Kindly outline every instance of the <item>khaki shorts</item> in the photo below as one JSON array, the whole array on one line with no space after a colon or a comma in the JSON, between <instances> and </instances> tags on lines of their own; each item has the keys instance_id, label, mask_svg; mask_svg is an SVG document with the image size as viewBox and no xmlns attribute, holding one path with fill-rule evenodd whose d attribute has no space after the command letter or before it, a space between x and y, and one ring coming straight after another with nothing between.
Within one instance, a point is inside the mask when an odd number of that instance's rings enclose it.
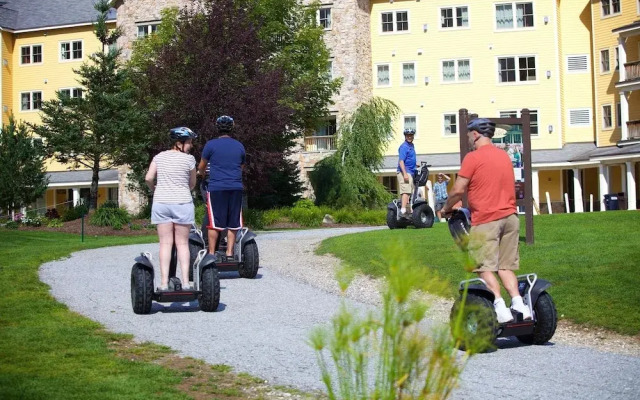
<instances>
[{"instance_id":1,"label":"khaki shorts","mask_svg":"<svg viewBox=\"0 0 640 400\"><path fill-rule=\"evenodd\" d=\"M510 270L515 270L519 269L519 219L515 213L502 219L471 227L469 241L469 254L475 262L478 267L473 272L487 271Z\"/></svg>"},{"instance_id":2,"label":"khaki shorts","mask_svg":"<svg viewBox=\"0 0 640 400\"><path fill-rule=\"evenodd\" d=\"M403 175L401 172L397 173L398 187L398 193L399 195L403 194L407 194L411 195L413 191L413 178L411 174L407 174L409 175L409 182L405 183Z\"/></svg>"}]
</instances>

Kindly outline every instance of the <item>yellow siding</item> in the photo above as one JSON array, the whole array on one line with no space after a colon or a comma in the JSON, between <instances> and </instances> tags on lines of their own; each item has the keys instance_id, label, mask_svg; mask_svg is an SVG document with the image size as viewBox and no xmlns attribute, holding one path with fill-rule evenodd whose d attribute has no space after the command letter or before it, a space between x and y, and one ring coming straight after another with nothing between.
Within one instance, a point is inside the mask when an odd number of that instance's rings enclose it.
<instances>
[{"instance_id":1,"label":"yellow siding","mask_svg":"<svg viewBox=\"0 0 640 400\"><path fill-rule=\"evenodd\" d=\"M590 126L580 127L569 126L568 112L572 109L592 109L594 96L593 89L591 68L586 72L568 72L567 67L567 56L587 55L591 62L591 11L589 0L574 0L572 1L559 1L560 31L559 39L560 47L560 60L562 75L560 88L561 92L562 106L561 118L564 143L577 142L586 142L594 140L594 132L593 122Z\"/></svg>"},{"instance_id":2,"label":"yellow siding","mask_svg":"<svg viewBox=\"0 0 640 400\"><path fill-rule=\"evenodd\" d=\"M599 203L599 181L598 168L588 168L583 170L583 196L584 200L588 203L591 195L593 195L593 200L595 204Z\"/></svg>"},{"instance_id":3,"label":"yellow siding","mask_svg":"<svg viewBox=\"0 0 640 400\"><path fill-rule=\"evenodd\" d=\"M599 146L606 146L613 145L621 139L621 130L617 126L617 120L614 124L614 129L602 129L602 105L612 104L613 108L613 116L615 121L615 106L619 101L619 94L614 85L619 81L619 75L615 68L615 49L618 45L618 35L612 33L612 30L631 23L638 19L638 0L621 0L621 10L620 14L603 17L600 1L591 0L594 34L594 50L595 104L595 119L597 142ZM638 52L638 36L627 39L627 62L640 60ZM629 120L640 119L640 98L638 93L633 93L630 100L629 113ZM611 72L602 74L600 66L600 51L608 48L610 55Z\"/></svg>"},{"instance_id":4,"label":"yellow siding","mask_svg":"<svg viewBox=\"0 0 640 400\"><path fill-rule=\"evenodd\" d=\"M3 99L9 110L7 114L13 112L17 120L32 123L37 123L41 121L39 111L21 111L21 93L31 91L42 91L43 101L55 98L55 92L64 88L79 87L77 76L73 71L89 60L88 56L97 51L101 50L101 45L94 34L92 25L85 26L14 34L15 48L8 57L14 70L12 76L12 88L7 92L3 83ZM60 61L60 42L82 40L83 56L80 60ZM41 64L25 65L20 65L21 46L32 45L36 44L42 45L43 59ZM53 160L49 160L46 167L48 171L64 171L68 169L67 165L60 164Z\"/></svg>"},{"instance_id":5,"label":"yellow siding","mask_svg":"<svg viewBox=\"0 0 640 400\"><path fill-rule=\"evenodd\" d=\"M539 186L540 200L542 203L546 203L546 192L549 192L550 197L552 202L559 201L564 201L562 190L562 171L558 170L543 170L539 172Z\"/></svg>"},{"instance_id":6,"label":"yellow siding","mask_svg":"<svg viewBox=\"0 0 640 400\"><path fill-rule=\"evenodd\" d=\"M1 33L2 47L1 51L2 55L2 75L2 93L0 93L3 101L0 101L2 108L2 124L7 124L9 119L10 114L9 109L11 105L12 97L12 89L13 85L12 78L14 65L12 56L14 45L14 39L12 34L3 30ZM5 105L7 107L7 111L3 110Z\"/></svg>"},{"instance_id":7,"label":"yellow siding","mask_svg":"<svg viewBox=\"0 0 640 400\"><path fill-rule=\"evenodd\" d=\"M495 31L494 3L481 2L455 3L469 8L469 29L445 30L440 29L440 6L451 6L451 2L442 0L425 2L373 0L372 4L371 19L373 83L373 94L393 100L401 109L403 115L411 114L417 116L416 152L421 153L438 153L455 152L459 150L459 136L443 136L443 113L457 113L460 108L465 108L482 116L496 117L500 111L519 110L526 107L539 110L540 136L533 140L532 147L536 149L561 147L559 123L558 81L559 77L557 47L558 40L553 19L555 15L555 2L534 2L534 28L526 30ZM501 56L516 56L531 55L536 56L537 81L523 84L498 84L497 58ZM441 82L441 60L467 58L471 60L471 82L447 84ZM381 34L381 11L409 10L409 33L393 34ZM416 61L417 83L414 87L400 86L402 62ZM391 87L377 88L377 67L379 63L390 63ZM389 147L387 154L394 154L402 140L402 117L396 124L396 135ZM552 18L551 23L544 24L543 15ZM547 130L548 124L556 127L551 135ZM551 78L546 78L546 70L551 70ZM424 76L429 76L429 84L424 83ZM424 33L423 24L428 24L428 29ZM418 49L423 49L422 55L418 54Z\"/></svg>"}]
</instances>

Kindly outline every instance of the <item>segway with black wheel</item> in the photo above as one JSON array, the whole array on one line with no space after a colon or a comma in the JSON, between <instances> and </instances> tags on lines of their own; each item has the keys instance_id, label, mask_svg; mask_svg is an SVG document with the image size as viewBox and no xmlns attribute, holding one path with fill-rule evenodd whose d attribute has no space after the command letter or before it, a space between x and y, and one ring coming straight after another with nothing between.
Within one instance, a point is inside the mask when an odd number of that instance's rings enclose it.
<instances>
[{"instance_id":1,"label":"segway with black wheel","mask_svg":"<svg viewBox=\"0 0 640 400\"><path fill-rule=\"evenodd\" d=\"M183 289L181 280L175 276L176 252L174 247L172 254L168 290L154 290L154 270L150 253L143 253L135 259L131 274L131 296L133 311L137 314L147 314L151 311L152 301L164 303L169 302L188 302L198 299L201 310L209 312L216 311L220 301L220 286L215 257L202 250L198 255L191 266L190 276L193 276L193 286L189 289Z\"/></svg>"},{"instance_id":2,"label":"segway with black wheel","mask_svg":"<svg viewBox=\"0 0 640 400\"><path fill-rule=\"evenodd\" d=\"M427 228L432 228L434 221L434 213L432 209L425 198L419 197L419 188L425 185L428 179L430 165L425 162L421 162L420 167L415 170L413 175L414 189L410 197L409 202L413 211L408 218L401 215L401 208L402 204L399 199L395 199L387 205L387 226L391 229L403 229L412 224L416 229Z\"/></svg>"},{"instance_id":3,"label":"segway with black wheel","mask_svg":"<svg viewBox=\"0 0 640 400\"><path fill-rule=\"evenodd\" d=\"M554 335L557 325L557 313L552 297L546 290L552 285L547 281L538 278L536 273L531 273L518 276L518 290L523 299L524 304L528 307L532 315L531 320L524 320L522 313L512 310L513 321L505 323L498 323L493 303L495 298L493 292L489 289L484 280L477 278L461 281L459 289L460 296L453 305L450 317L450 323L453 336L461 349L482 352L492 349L496 338L514 336L521 342L527 344L541 345L547 343ZM450 231L455 241L463 251L467 251L467 246L470 228L470 212L466 209L459 209L454 212L448 222Z\"/></svg>"}]
</instances>

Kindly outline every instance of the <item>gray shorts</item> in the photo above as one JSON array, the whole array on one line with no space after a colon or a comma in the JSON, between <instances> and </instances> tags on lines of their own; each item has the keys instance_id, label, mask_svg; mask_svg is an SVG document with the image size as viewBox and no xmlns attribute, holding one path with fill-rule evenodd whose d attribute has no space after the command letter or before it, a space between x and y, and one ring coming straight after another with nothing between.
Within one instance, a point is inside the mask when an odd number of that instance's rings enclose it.
<instances>
[{"instance_id":1,"label":"gray shorts","mask_svg":"<svg viewBox=\"0 0 640 400\"><path fill-rule=\"evenodd\" d=\"M446 199L444 200L436 201L435 207L435 211L439 211L443 208L446 203L447 200Z\"/></svg>"},{"instance_id":2,"label":"gray shorts","mask_svg":"<svg viewBox=\"0 0 640 400\"><path fill-rule=\"evenodd\" d=\"M192 202L188 203L176 204L152 203L151 220L152 224L174 223L179 224L191 224L195 222L194 207Z\"/></svg>"}]
</instances>

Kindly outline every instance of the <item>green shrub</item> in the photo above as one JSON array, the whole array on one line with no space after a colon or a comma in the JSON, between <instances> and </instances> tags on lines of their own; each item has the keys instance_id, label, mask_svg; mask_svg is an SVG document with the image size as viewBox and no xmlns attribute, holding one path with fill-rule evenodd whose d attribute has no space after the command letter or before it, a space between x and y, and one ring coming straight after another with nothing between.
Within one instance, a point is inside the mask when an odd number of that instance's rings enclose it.
<instances>
[{"instance_id":1,"label":"green shrub","mask_svg":"<svg viewBox=\"0 0 640 400\"><path fill-rule=\"evenodd\" d=\"M130 217L126 210L122 208L101 207L91 216L90 220L90 224L97 226L110 226L116 229L122 229L123 224L128 224L130 221Z\"/></svg>"},{"instance_id":2,"label":"green shrub","mask_svg":"<svg viewBox=\"0 0 640 400\"><path fill-rule=\"evenodd\" d=\"M149 219L151 215L151 212L152 204L147 202L146 204L142 206L139 212L136 216L136 219Z\"/></svg>"},{"instance_id":3,"label":"green shrub","mask_svg":"<svg viewBox=\"0 0 640 400\"><path fill-rule=\"evenodd\" d=\"M89 205L85 204L84 200L80 200L76 206L71 206L67 211L63 213L62 218L63 221L70 221L78 219L87 214L89 210Z\"/></svg>"},{"instance_id":4,"label":"green shrub","mask_svg":"<svg viewBox=\"0 0 640 400\"><path fill-rule=\"evenodd\" d=\"M117 221L113 223L112 228L115 230L122 230L123 228L123 226L121 222Z\"/></svg>"},{"instance_id":5,"label":"green shrub","mask_svg":"<svg viewBox=\"0 0 640 400\"><path fill-rule=\"evenodd\" d=\"M19 225L19 222L15 221L8 221L5 225L6 228L9 229L18 229Z\"/></svg>"},{"instance_id":6,"label":"green shrub","mask_svg":"<svg viewBox=\"0 0 640 400\"><path fill-rule=\"evenodd\" d=\"M42 218L39 216L28 216L21 219L23 220L20 222L26 226L36 227L40 227L42 224Z\"/></svg>"},{"instance_id":7,"label":"green shrub","mask_svg":"<svg viewBox=\"0 0 640 400\"><path fill-rule=\"evenodd\" d=\"M139 224L129 224L129 226L130 230L137 231L142 229L142 226Z\"/></svg>"},{"instance_id":8,"label":"green shrub","mask_svg":"<svg viewBox=\"0 0 640 400\"><path fill-rule=\"evenodd\" d=\"M58 228L63 226L63 225L62 221L58 218L51 218L53 219L49 219L47 223L47 227L52 228Z\"/></svg>"},{"instance_id":9,"label":"green shrub","mask_svg":"<svg viewBox=\"0 0 640 400\"><path fill-rule=\"evenodd\" d=\"M365 210L361 212L356 216L357 221L363 224L375 226L386 225L386 210Z\"/></svg>"},{"instance_id":10,"label":"green shrub","mask_svg":"<svg viewBox=\"0 0 640 400\"><path fill-rule=\"evenodd\" d=\"M354 212L346 209L342 209L334 212L332 215L336 223L349 224L354 224L356 221L356 216Z\"/></svg>"},{"instance_id":11,"label":"green shrub","mask_svg":"<svg viewBox=\"0 0 640 400\"><path fill-rule=\"evenodd\" d=\"M106 201L99 207L102 208L119 208L117 202L110 200Z\"/></svg>"},{"instance_id":12,"label":"green shrub","mask_svg":"<svg viewBox=\"0 0 640 400\"><path fill-rule=\"evenodd\" d=\"M206 208L205 204L200 204L195 206L195 221L196 225L201 225L202 222L204 218L206 212Z\"/></svg>"},{"instance_id":13,"label":"green shrub","mask_svg":"<svg viewBox=\"0 0 640 400\"><path fill-rule=\"evenodd\" d=\"M265 224L264 223L263 214L261 211L254 209L244 209L243 212L243 219L244 224L251 228L255 230L264 229Z\"/></svg>"},{"instance_id":14,"label":"green shrub","mask_svg":"<svg viewBox=\"0 0 640 400\"><path fill-rule=\"evenodd\" d=\"M308 199L300 199L295 203L293 208L296 209L313 209L317 208L314 203L314 202Z\"/></svg>"},{"instance_id":15,"label":"green shrub","mask_svg":"<svg viewBox=\"0 0 640 400\"><path fill-rule=\"evenodd\" d=\"M324 215L319 208L314 206L313 208L302 208L294 207L291 212L290 220L303 226L308 227L313 227L321 225Z\"/></svg>"}]
</instances>

